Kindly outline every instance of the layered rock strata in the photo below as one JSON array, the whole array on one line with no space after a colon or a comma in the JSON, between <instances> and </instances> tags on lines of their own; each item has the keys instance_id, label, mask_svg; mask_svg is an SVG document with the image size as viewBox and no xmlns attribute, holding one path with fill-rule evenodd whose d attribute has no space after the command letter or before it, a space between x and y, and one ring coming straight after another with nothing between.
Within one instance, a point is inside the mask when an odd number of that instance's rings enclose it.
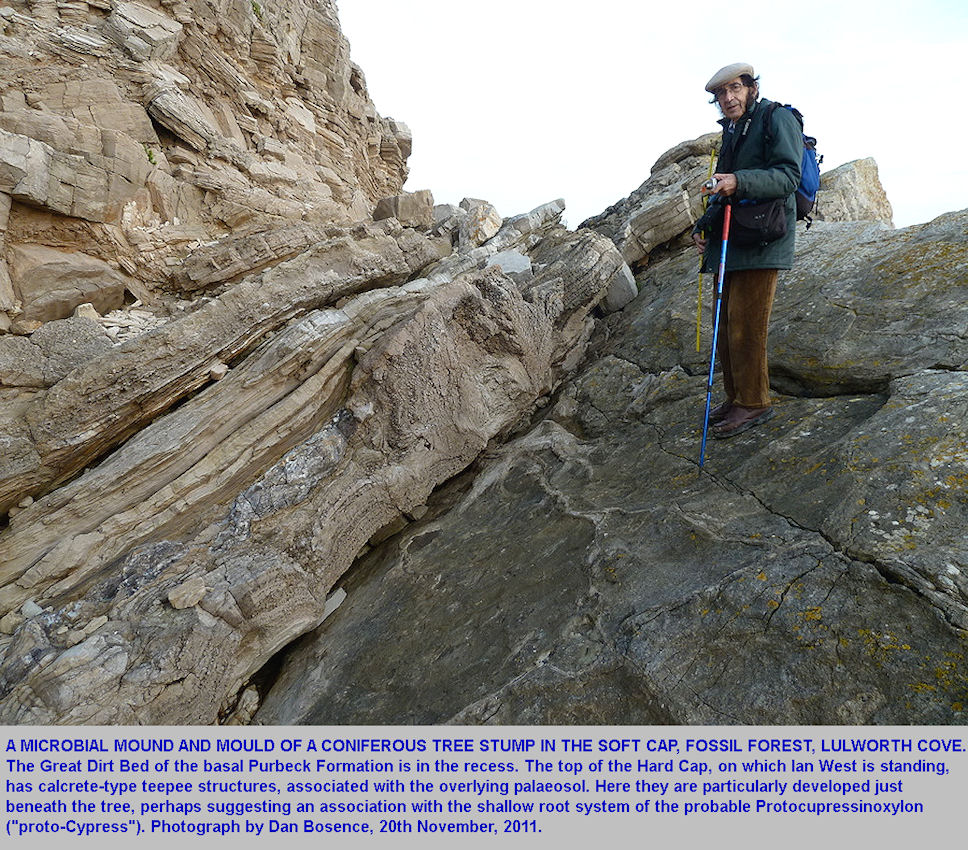
<instances>
[{"instance_id":1,"label":"layered rock strata","mask_svg":"<svg viewBox=\"0 0 968 850\"><path fill-rule=\"evenodd\" d=\"M116 307L126 286L136 298L160 300L165 292L185 287L181 262L196 249L226 237L254 236L301 223L311 226L365 219L378 200L401 191L412 141L406 125L378 116L340 30L333 0L300 0L280 6L208 0L195 6L182 0L37 4L14 0L0 11L0 59L5 73L0 85L0 331L30 332L38 322L69 317L80 303L91 302L103 310Z\"/></svg>"},{"instance_id":2,"label":"layered rock strata","mask_svg":"<svg viewBox=\"0 0 968 850\"><path fill-rule=\"evenodd\" d=\"M798 234L798 265L781 280L770 338L777 416L767 425L709 449L703 474L696 467L708 352L695 351L695 254L688 240L715 135L685 142L663 155L642 187L574 233L561 226L562 200L507 219L482 198L437 205L429 191L403 192L410 131L375 112L328 0L302 0L277 8L220 1L12 3L0 17L0 263L0 720L6 723L964 723L968 698L966 513L966 212L896 232L872 159L825 173L816 222ZM709 286L701 323L709 345Z\"/></svg>"},{"instance_id":3,"label":"layered rock strata","mask_svg":"<svg viewBox=\"0 0 968 850\"><path fill-rule=\"evenodd\" d=\"M433 489L466 468L494 438L508 431L580 361L592 330L590 312L628 272L611 243L589 232L570 233L560 226L560 203L505 221L492 246L478 246L479 256L450 255L452 240L404 228L394 219L338 230L301 255L245 279L185 317L93 355L91 362L23 398L5 424L4 439L21 450L5 458L5 505L19 507L0 539L3 629L0 714L7 722L212 723L231 706L243 684L281 647L321 621L328 591L371 539L419 514ZM481 258L501 248L532 258L534 275L520 283ZM44 352L24 353L21 338L7 337L25 364Z\"/></svg>"},{"instance_id":4,"label":"layered rock strata","mask_svg":"<svg viewBox=\"0 0 968 850\"><path fill-rule=\"evenodd\" d=\"M432 500L428 516L368 555L340 584L347 596L333 616L292 648L254 718L259 723L962 724L968 721L968 559L964 531L968 522L968 374L964 277L968 270L968 211L895 232L881 223L816 221L808 232L800 225L797 266L782 276L770 331L776 418L732 441L712 441L701 474L698 458L708 352L695 353L695 251L670 249L640 277L641 296L601 326L589 361L527 433L498 449ZM709 340L708 304L702 339Z\"/></svg>"}]
</instances>

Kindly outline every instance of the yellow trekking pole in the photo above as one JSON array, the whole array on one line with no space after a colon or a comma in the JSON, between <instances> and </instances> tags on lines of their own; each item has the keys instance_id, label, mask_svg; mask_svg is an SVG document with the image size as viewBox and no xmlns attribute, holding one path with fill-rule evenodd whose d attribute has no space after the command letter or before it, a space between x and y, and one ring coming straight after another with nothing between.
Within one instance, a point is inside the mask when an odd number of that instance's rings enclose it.
<instances>
[{"instance_id":1,"label":"yellow trekking pole","mask_svg":"<svg viewBox=\"0 0 968 850\"><path fill-rule=\"evenodd\" d=\"M702 303L702 294L703 272L700 270L698 280L697 322L696 323L696 351L700 353L701 347L701 325ZM716 152L715 147L711 150L707 180L711 179L714 170L715 154ZM708 199L705 195L702 203L704 213L708 204ZM702 260L699 268L702 269Z\"/></svg>"}]
</instances>

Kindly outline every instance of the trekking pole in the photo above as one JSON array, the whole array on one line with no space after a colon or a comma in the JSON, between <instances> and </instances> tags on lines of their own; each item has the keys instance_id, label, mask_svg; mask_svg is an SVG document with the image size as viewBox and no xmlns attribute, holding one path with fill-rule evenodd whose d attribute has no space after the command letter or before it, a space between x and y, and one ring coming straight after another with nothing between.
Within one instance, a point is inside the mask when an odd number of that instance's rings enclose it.
<instances>
[{"instance_id":1,"label":"trekking pole","mask_svg":"<svg viewBox=\"0 0 968 850\"><path fill-rule=\"evenodd\" d=\"M712 346L708 374L703 428L699 463L700 473L703 466L707 438L714 373L714 369L718 338L726 261L727 247L731 218L731 206L727 198L725 206L719 270L716 285L716 304L714 314Z\"/></svg>"},{"instance_id":2,"label":"trekking pole","mask_svg":"<svg viewBox=\"0 0 968 850\"><path fill-rule=\"evenodd\" d=\"M696 353L700 352L701 348L701 327L702 305L703 276L701 259L698 280L697 318L696 323ZM714 146L711 151L707 181L711 179L713 174L716 150ZM704 195L702 201L702 207L704 214L708 205L708 197Z\"/></svg>"}]
</instances>

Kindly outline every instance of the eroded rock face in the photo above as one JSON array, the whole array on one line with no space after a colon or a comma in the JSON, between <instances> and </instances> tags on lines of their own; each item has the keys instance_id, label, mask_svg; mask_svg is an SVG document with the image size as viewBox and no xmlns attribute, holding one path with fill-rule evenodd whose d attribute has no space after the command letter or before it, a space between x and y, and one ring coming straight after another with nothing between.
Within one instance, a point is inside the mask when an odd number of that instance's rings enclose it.
<instances>
[{"instance_id":1,"label":"eroded rock face","mask_svg":"<svg viewBox=\"0 0 968 850\"><path fill-rule=\"evenodd\" d=\"M612 244L592 232L570 233L560 226L561 204L507 219L493 246L478 246L476 255L450 254L452 241L402 227L395 219L331 231L308 251L248 277L184 317L98 355L45 388L44 367L53 355L12 337L24 393L4 426L4 439L19 450L4 457L4 491L11 524L0 536L3 624L0 713L9 723L214 723L273 653L323 619L328 591L367 544L419 515L434 488L466 469L493 439L508 432L581 361L593 328L590 314L625 268ZM500 249L529 257L538 271L527 280L514 280L485 258Z\"/></svg>"},{"instance_id":2,"label":"eroded rock face","mask_svg":"<svg viewBox=\"0 0 968 850\"><path fill-rule=\"evenodd\" d=\"M90 293L50 299L48 284L18 270L17 252L56 251L104 263L113 278L127 276L150 282L157 298L164 292L181 263L194 249L222 238L258 234L302 222L313 226L366 219L378 199L399 193L405 179L412 138L404 124L379 116L368 96L363 75L351 61L332 0L302 0L280 7L212 0L203 4L140 2L42 5L13 0L1 18L0 59L5 71L0 86L0 331L33 329L13 324L18 319L46 321L69 317Z\"/></svg>"},{"instance_id":3,"label":"eroded rock face","mask_svg":"<svg viewBox=\"0 0 968 850\"><path fill-rule=\"evenodd\" d=\"M348 596L334 616L294 647L254 720L263 723L488 723L961 724L966 722L968 593L965 530L968 519L968 364L965 360L968 304L961 281L968 269L968 211L899 231L864 222L818 222L799 236L798 262L780 284L771 334L777 416L763 427L708 447L704 473L697 470L707 362L695 349L695 254L675 252L640 275L641 296L603 325L590 360L531 431L493 453L469 476L439 495L428 516L373 552L341 584Z\"/></svg>"},{"instance_id":4,"label":"eroded rock face","mask_svg":"<svg viewBox=\"0 0 968 850\"><path fill-rule=\"evenodd\" d=\"M889 200L880 183L876 163L871 157L845 164L822 174L814 218L827 221L849 221L866 220L877 221L893 228L893 211Z\"/></svg>"},{"instance_id":5,"label":"eroded rock face","mask_svg":"<svg viewBox=\"0 0 968 850\"><path fill-rule=\"evenodd\" d=\"M968 264L964 231L967 214L962 212L942 216L930 223L895 231L875 222L816 222L808 229L798 223L796 265L790 272L781 272L770 330L770 363L776 388L788 393L818 395L885 389L891 378L930 368L965 369L964 335L968 294L961 282ZM642 296L651 306L630 315L631 328L616 345L616 353L648 369L670 369L680 366L695 374L708 370L708 351L696 352L697 261L694 253L683 251L649 267L640 277ZM712 276L706 275L703 296L704 321L711 323Z\"/></svg>"},{"instance_id":6,"label":"eroded rock face","mask_svg":"<svg viewBox=\"0 0 968 850\"><path fill-rule=\"evenodd\" d=\"M634 192L602 213L583 222L581 226L590 228L613 240L630 266L645 266L654 250L689 230L702 213L702 201L699 189L710 173L710 166L717 153L720 140L720 133L711 133L679 145L667 152L653 165L649 178Z\"/></svg>"}]
</instances>

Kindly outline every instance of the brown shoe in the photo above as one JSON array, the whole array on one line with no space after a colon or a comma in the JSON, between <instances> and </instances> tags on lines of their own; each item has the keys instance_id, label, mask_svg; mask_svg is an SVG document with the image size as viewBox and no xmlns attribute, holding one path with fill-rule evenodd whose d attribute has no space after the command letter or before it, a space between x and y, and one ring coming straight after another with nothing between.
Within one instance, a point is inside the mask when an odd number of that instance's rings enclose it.
<instances>
[{"instance_id":1,"label":"brown shoe","mask_svg":"<svg viewBox=\"0 0 968 850\"><path fill-rule=\"evenodd\" d=\"M766 422L774 416L775 412L772 407L758 408L747 408L734 405L724 419L713 428L713 436L719 439L723 439L735 436L753 427Z\"/></svg>"},{"instance_id":2,"label":"brown shoe","mask_svg":"<svg viewBox=\"0 0 968 850\"><path fill-rule=\"evenodd\" d=\"M709 425L715 425L725 420L730 411L733 407L733 403L729 401L725 401L710 411L709 420Z\"/></svg>"}]
</instances>

